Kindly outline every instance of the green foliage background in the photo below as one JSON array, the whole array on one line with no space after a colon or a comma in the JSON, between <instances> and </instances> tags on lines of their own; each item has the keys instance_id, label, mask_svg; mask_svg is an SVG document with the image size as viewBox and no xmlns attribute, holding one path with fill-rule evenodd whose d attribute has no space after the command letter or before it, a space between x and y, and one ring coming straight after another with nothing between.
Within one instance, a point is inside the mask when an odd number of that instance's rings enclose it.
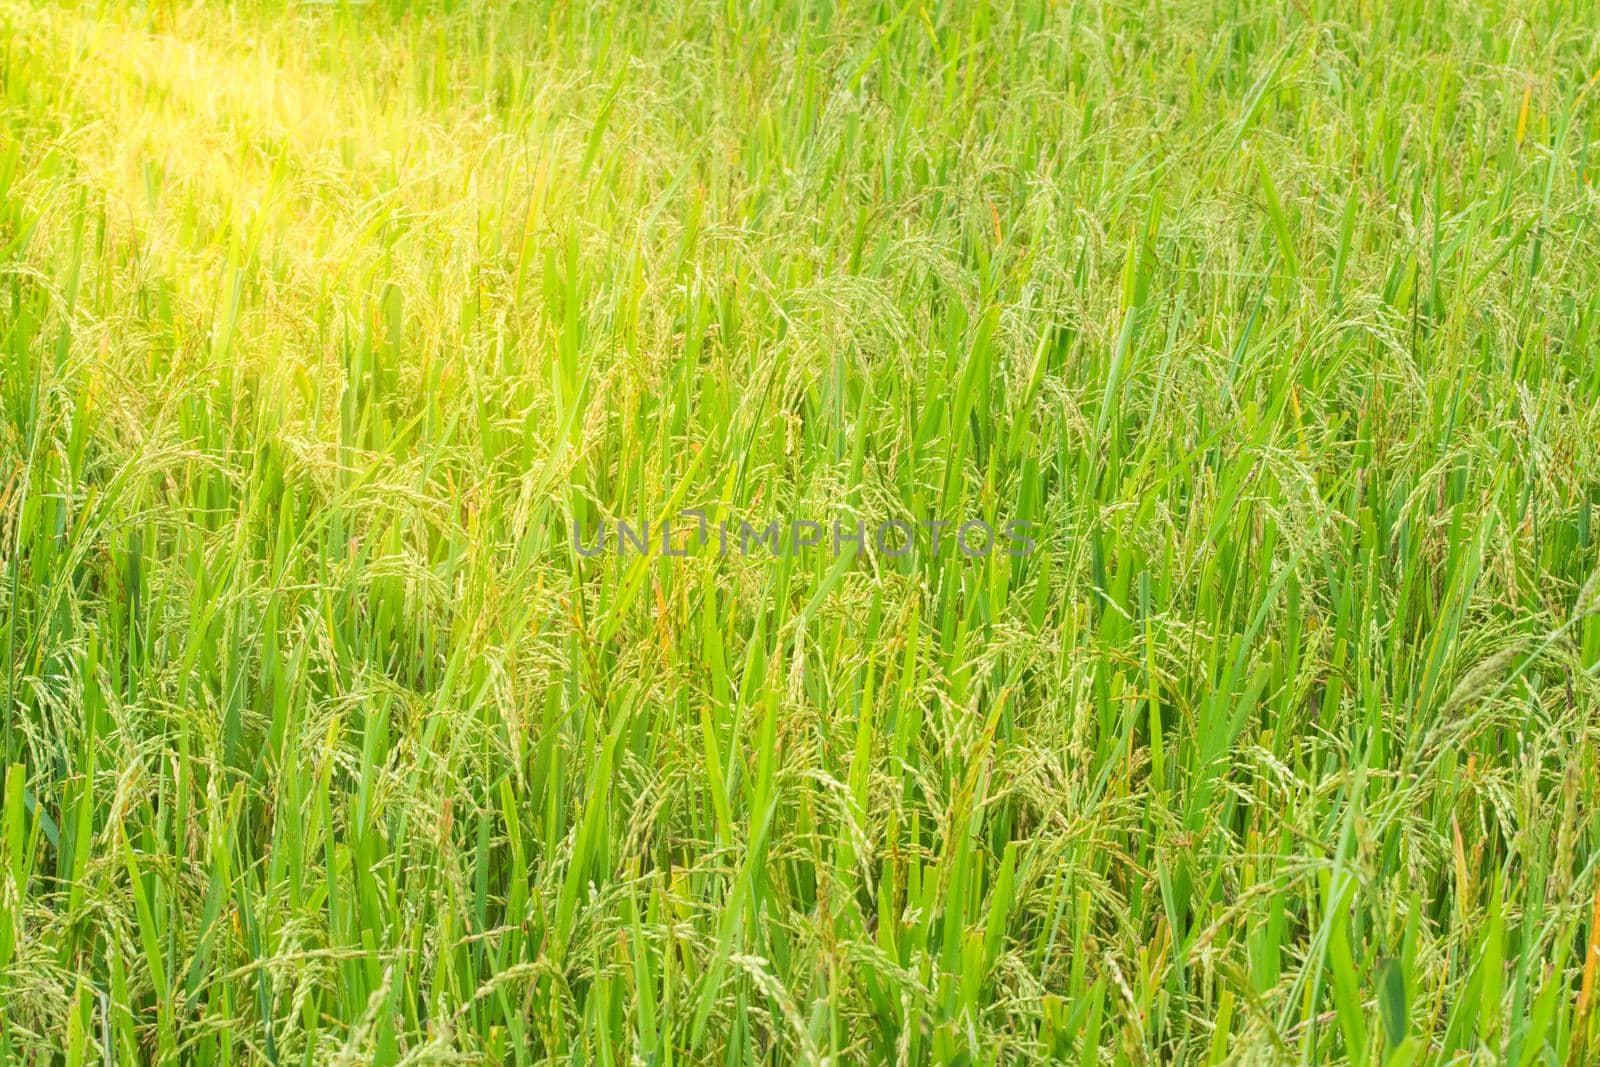
<instances>
[{"instance_id":1,"label":"green foliage background","mask_svg":"<svg viewBox=\"0 0 1600 1067\"><path fill-rule=\"evenodd\" d=\"M1590 4L1552 2L845 2L50 4L0 1L0 821L0 1061L31 1063L1280 1063L1589 1065L1600 1058L1597 708L1600 433L1595 165L1600 29ZM691 506L727 520L1033 521L1036 555L578 557L570 524L654 521Z\"/></svg>"}]
</instances>

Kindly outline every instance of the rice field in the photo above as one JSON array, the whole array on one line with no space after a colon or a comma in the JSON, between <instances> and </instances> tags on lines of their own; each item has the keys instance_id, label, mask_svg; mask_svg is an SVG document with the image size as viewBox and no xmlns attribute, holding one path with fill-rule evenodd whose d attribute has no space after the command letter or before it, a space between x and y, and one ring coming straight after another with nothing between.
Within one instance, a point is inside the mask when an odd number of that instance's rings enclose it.
<instances>
[{"instance_id":1,"label":"rice field","mask_svg":"<svg viewBox=\"0 0 1600 1067\"><path fill-rule=\"evenodd\" d=\"M0 1064L1003 1064L1593 1067L1600 1055L1600 387L1600 25L1590 4L1555 0L648 0L612 6L562 0L0 2Z\"/></svg>"}]
</instances>

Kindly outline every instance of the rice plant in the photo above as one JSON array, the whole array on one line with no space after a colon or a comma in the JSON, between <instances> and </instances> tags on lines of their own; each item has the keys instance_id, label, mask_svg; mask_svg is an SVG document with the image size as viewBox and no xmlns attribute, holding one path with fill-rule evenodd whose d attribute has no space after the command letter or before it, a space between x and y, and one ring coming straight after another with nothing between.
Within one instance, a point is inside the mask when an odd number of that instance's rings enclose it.
<instances>
[{"instance_id":1,"label":"rice plant","mask_svg":"<svg viewBox=\"0 0 1600 1067\"><path fill-rule=\"evenodd\" d=\"M650 0L0 1L0 1064L1309 1064L1585 1067L1600 1062L1600 194L1600 21L1569 0Z\"/></svg>"}]
</instances>

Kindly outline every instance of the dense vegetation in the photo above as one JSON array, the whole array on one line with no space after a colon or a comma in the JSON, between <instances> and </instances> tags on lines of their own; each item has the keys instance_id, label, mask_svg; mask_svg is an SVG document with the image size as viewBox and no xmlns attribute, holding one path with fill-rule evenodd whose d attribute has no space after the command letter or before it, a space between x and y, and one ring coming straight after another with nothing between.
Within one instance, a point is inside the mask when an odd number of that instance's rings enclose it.
<instances>
[{"instance_id":1,"label":"dense vegetation","mask_svg":"<svg viewBox=\"0 0 1600 1067\"><path fill-rule=\"evenodd\" d=\"M51 3L0 1L0 1061L28 1063L1118 1063L1591 1064L1600 1061L1600 551L1600 196L1600 26L1587 3L1457 0L859 2ZM914 551L801 546L594 552L573 534L623 522L692 531L691 508L717 524L906 522ZM924 530L1028 522L1036 552L933 552Z\"/></svg>"}]
</instances>

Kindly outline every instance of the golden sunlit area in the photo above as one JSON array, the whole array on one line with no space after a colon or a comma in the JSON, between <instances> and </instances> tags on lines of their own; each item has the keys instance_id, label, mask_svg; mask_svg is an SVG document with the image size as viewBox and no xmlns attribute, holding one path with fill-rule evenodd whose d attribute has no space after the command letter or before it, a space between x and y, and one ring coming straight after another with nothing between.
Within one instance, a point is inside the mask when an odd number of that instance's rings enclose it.
<instances>
[{"instance_id":1,"label":"golden sunlit area","mask_svg":"<svg viewBox=\"0 0 1600 1067\"><path fill-rule=\"evenodd\" d=\"M0 2L0 1065L505 1064L1279 1065L1589 1067L1600 1062L1600 159L1600 25L1587 5L1556 0L993 0L557 0Z\"/></svg>"}]
</instances>

